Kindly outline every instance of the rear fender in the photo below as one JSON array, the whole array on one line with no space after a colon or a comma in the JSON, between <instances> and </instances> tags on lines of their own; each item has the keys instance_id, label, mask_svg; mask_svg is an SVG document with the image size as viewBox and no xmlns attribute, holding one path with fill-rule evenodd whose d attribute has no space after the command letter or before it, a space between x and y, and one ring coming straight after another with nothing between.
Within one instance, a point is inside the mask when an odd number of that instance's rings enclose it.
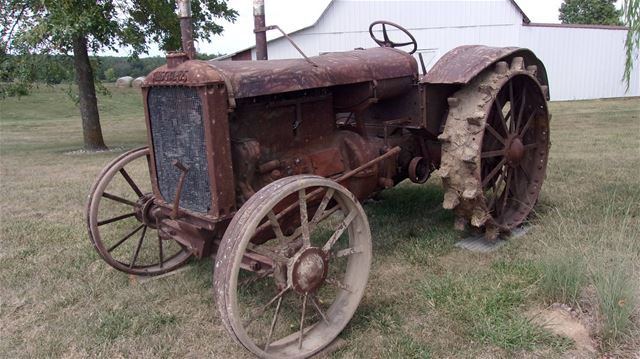
<instances>
[{"instance_id":1,"label":"rear fender","mask_svg":"<svg viewBox=\"0 0 640 359\"><path fill-rule=\"evenodd\" d=\"M511 47L498 48L479 45L471 45L457 47L444 55L421 80L421 83L432 84L464 85L468 83L481 72L495 63L502 60L509 60L514 57L523 57L527 66L533 65L537 65L537 78L541 85L548 85L548 80L546 70L543 64L535 55L531 50L525 48Z\"/></svg>"},{"instance_id":2,"label":"rear fender","mask_svg":"<svg viewBox=\"0 0 640 359\"><path fill-rule=\"evenodd\" d=\"M447 99L456 91L470 82L483 71L500 61L509 61L516 56L524 58L526 66L537 65L537 79L541 85L548 86L548 78L544 65L530 49L515 47L491 47L480 45L469 45L455 48L444 55L420 81L423 86L425 105L425 121L423 125L430 133L437 135L442 131L448 110ZM547 101L550 93L547 89Z\"/></svg>"}]
</instances>

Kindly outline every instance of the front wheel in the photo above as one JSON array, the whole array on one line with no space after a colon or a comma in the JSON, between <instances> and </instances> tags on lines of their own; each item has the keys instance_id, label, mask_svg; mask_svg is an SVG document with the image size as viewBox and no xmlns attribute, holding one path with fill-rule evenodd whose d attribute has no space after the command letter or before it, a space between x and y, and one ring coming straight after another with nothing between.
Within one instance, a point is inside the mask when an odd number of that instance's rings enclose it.
<instances>
[{"instance_id":1,"label":"front wheel","mask_svg":"<svg viewBox=\"0 0 640 359\"><path fill-rule=\"evenodd\" d=\"M89 237L97 252L112 267L129 274L152 276L172 271L186 262L193 253L179 243L160 233L151 213L153 206L153 198L149 176L149 148L143 147L126 152L107 165L98 176L89 193L85 214Z\"/></svg>"},{"instance_id":2,"label":"front wheel","mask_svg":"<svg viewBox=\"0 0 640 359\"><path fill-rule=\"evenodd\" d=\"M223 238L216 257L214 273L214 291L221 318L231 337L257 356L265 358L306 358L320 351L334 340L352 318L364 293L372 258L371 235L366 215L354 195L336 182L318 176L302 175L285 178L269 184L250 198L234 217Z\"/></svg>"}]
</instances>

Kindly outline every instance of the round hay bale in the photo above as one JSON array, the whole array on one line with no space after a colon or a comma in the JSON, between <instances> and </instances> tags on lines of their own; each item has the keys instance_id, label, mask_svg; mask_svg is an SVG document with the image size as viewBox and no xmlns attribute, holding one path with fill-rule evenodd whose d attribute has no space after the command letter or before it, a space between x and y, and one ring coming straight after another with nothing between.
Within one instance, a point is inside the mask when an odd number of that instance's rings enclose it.
<instances>
[{"instance_id":1,"label":"round hay bale","mask_svg":"<svg viewBox=\"0 0 640 359\"><path fill-rule=\"evenodd\" d=\"M139 77L138 77L132 81L131 86L136 88L140 88L145 80L145 77L143 76Z\"/></svg>"},{"instance_id":2,"label":"round hay bale","mask_svg":"<svg viewBox=\"0 0 640 359\"><path fill-rule=\"evenodd\" d=\"M125 76L117 79L116 83L116 87L124 88L125 87L131 87L131 84L133 80L133 78L129 76Z\"/></svg>"}]
</instances>

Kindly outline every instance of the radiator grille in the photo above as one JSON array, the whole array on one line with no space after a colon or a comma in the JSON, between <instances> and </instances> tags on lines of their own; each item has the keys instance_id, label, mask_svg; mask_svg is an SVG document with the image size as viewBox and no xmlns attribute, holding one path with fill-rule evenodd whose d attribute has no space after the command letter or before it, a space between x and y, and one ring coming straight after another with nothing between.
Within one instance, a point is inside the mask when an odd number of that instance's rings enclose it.
<instances>
[{"instance_id":1,"label":"radiator grille","mask_svg":"<svg viewBox=\"0 0 640 359\"><path fill-rule=\"evenodd\" d=\"M148 105L152 139L159 190L165 201L173 203L178 182L181 172L172 164L172 160L177 160L190 168L186 177L180 200L180 207L197 212L207 213L211 205L211 199L203 121L201 100L196 90L188 87L158 87L149 89L148 100Z\"/></svg>"}]
</instances>

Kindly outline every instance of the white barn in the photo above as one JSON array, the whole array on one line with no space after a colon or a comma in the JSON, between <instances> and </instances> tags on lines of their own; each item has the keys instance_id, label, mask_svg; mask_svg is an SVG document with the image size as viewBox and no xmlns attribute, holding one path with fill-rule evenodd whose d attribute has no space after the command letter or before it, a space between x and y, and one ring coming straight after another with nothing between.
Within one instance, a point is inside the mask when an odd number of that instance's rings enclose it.
<instances>
[{"instance_id":1,"label":"white barn","mask_svg":"<svg viewBox=\"0 0 640 359\"><path fill-rule=\"evenodd\" d=\"M552 100L568 100L634 96L640 96L640 71L637 60L629 90L622 81L625 51L624 46L627 30L623 27L591 26L572 26L556 24L533 24L514 0L366 0L331 0L313 24L293 32L289 35L308 56L330 52L351 50L355 48L375 46L368 33L369 24L376 20L387 20L403 26L413 34L419 44L416 54L422 53L427 70L449 50L461 45L479 44L493 46L518 46L532 49L544 63L548 72ZM300 58L299 54L285 38L277 37L268 42L269 59ZM228 55L222 59L244 60L255 59L255 47L250 47ZM399 36L401 41L403 35L390 31L390 37ZM271 25L269 18L269 6L267 2L267 25Z\"/></svg>"}]
</instances>

